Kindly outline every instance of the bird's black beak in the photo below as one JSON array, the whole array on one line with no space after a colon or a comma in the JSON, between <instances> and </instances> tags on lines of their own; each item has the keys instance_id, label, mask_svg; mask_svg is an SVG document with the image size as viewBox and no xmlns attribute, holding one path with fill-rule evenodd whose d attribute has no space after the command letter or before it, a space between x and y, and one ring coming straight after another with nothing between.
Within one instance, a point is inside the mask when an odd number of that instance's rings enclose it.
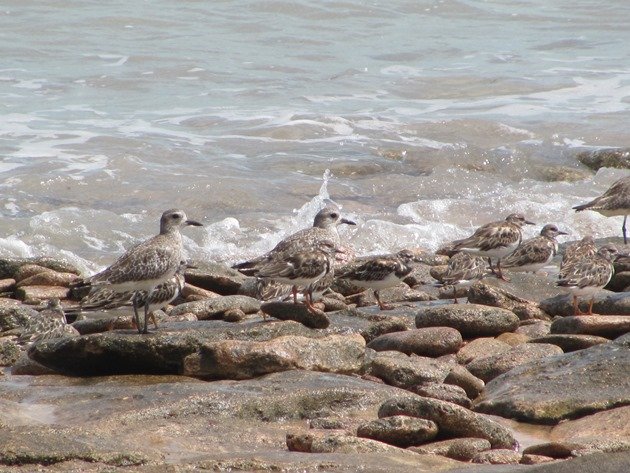
<instances>
[{"instance_id":1,"label":"bird's black beak","mask_svg":"<svg viewBox=\"0 0 630 473\"><path fill-rule=\"evenodd\" d=\"M185 223L186 225L195 226L203 226L203 224L193 220L186 220Z\"/></svg>"},{"instance_id":2,"label":"bird's black beak","mask_svg":"<svg viewBox=\"0 0 630 473\"><path fill-rule=\"evenodd\" d=\"M355 225L357 224L353 221L346 219L347 218L343 218L338 222L341 224Z\"/></svg>"},{"instance_id":3,"label":"bird's black beak","mask_svg":"<svg viewBox=\"0 0 630 473\"><path fill-rule=\"evenodd\" d=\"M536 223L531 221L525 220L524 223L530 225L535 225Z\"/></svg>"},{"instance_id":4,"label":"bird's black beak","mask_svg":"<svg viewBox=\"0 0 630 473\"><path fill-rule=\"evenodd\" d=\"M568 235L568 233L563 231L559 231L558 230L557 235Z\"/></svg>"}]
</instances>

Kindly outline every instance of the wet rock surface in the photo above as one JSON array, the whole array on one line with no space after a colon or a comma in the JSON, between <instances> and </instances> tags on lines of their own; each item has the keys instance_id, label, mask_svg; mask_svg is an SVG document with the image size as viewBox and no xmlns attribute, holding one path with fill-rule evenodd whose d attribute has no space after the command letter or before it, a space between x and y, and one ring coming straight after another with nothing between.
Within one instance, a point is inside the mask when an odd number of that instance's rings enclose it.
<instances>
[{"instance_id":1,"label":"wet rock surface","mask_svg":"<svg viewBox=\"0 0 630 473\"><path fill-rule=\"evenodd\" d=\"M593 335L582 335L578 334L574 335L570 334L550 334L528 340L531 343L554 344L561 348L563 352L567 353L573 351L579 350L609 342L609 339Z\"/></svg>"},{"instance_id":2,"label":"wet rock surface","mask_svg":"<svg viewBox=\"0 0 630 473\"><path fill-rule=\"evenodd\" d=\"M592 170L596 171L603 167L607 167L627 169L630 168L630 150L626 148L605 148L601 149L578 152L577 160Z\"/></svg>"},{"instance_id":3,"label":"wet rock surface","mask_svg":"<svg viewBox=\"0 0 630 473\"><path fill-rule=\"evenodd\" d=\"M258 300L247 296L233 295L224 297L201 300L182 304L176 307L171 311L171 315L176 316L185 313L191 313L197 316L198 320L221 319L226 312L233 309L238 309L247 314L257 312L260 308L261 304Z\"/></svg>"},{"instance_id":4,"label":"wet rock surface","mask_svg":"<svg viewBox=\"0 0 630 473\"><path fill-rule=\"evenodd\" d=\"M605 315L630 315L630 293L627 292L615 293L603 290L595 295L593 307L594 314ZM540 306L545 312L552 316L574 316L574 310L571 296L566 294L560 294L555 296L541 301ZM588 300L584 302L580 302L581 311L587 311Z\"/></svg>"},{"instance_id":5,"label":"wet rock surface","mask_svg":"<svg viewBox=\"0 0 630 473\"><path fill-rule=\"evenodd\" d=\"M476 437L488 440L493 448L507 448L512 449L516 447L517 443L510 431L496 422L453 403L417 396L406 396L391 399L382 404L378 412L380 418L398 415L414 416L423 419L431 420L437 424L440 432L449 435L459 437Z\"/></svg>"},{"instance_id":6,"label":"wet rock surface","mask_svg":"<svg viewBox=\"0 0 630 473\"><path fill-rule=\"evenodd\" d=\"M562 420L616 407L630 404L630 379L627 374L630 363L630 340L625 336L616 341L561 355L552 356L517 367L489 382L480 397L475 401L474 409L479 412L484 412L537 423L556 423Z\"/></svg>"},{"instance_id":7,"label":"wet rock surface","mask_svg":"<svg viewBox=\"0 0 630 473\"><path fill-rule=\"evenodd\" d=\"M423 444L435 438L438 433L438 425L431 421L407 416L392 416L371 421L360 425L357 430L357 436L359 437L372 439L402 448Z\"/></svg>"},{"instance_id":8,"label":"wet rock surface","mask_svg":"<svg viewBox=\"0 0 630 473\"><path fill-rule=\"evenodd\" d=\"M272 317L282 320L294 320L310 328L321 329L327 328L330 324L330 320L323 311L311 311L303 304L295 304L291 302L269 302L262 304L261 309L264 313Z\"/></svg>"},{"instance_id":9,"label":"wet rock surface","mask_svg":"<svg viewBox=\"0 0 630 473\"><path fill-rule=\"evenodd\" d=\"M505 309L473 304L455 304L415 310L416 314L415 324L417 328L443 326L457 329L464 338L500 335L504 332L510 332L518 328L519 318L512 312Z\"/></svg>"},{"instance_id":10,"label":"wet rock surface","mask_svg":"<svg viewBox=\"0 0 630 473\"><path fill-rule=\"evenodd\" d=\"M614 338L624 334L630 331L630 315L624 316L617 316L613 315L605 316L588 316L571 316L558 319L551 324L550 331L553 334L574 334L591 335L609 338Z\"/></svg>"},{"instance_id":11,"label":"wet rock surface","mask_svg":"<svg viewBox=\"0 0 630 473\"><path fill-rule=\"evenodd\" d=\"M451 367L447 364L434 359L412 355L408 356L399 352L391 351L389 352L378 352L371 361L368 373L380 379L391 385L401 387L409 387L427 382L442 383L451 370Z\"/></svg>"},{"instance_id":12,"label":"wet rock surface","mask_svg":"<svg viewBox=\"0 0 630 473\"><path fill-rule=\"evenodd\" d=\"M512 347L507 351L495 355L479 358L471 362L466 365L467 369L475 376L481 379L486 383L500 375L507 372L516 367L534 361L543 359L550 356L562 354L562 349L556 345L548 344L534 344L526 343Z\"/></svg>"},{"instance_id":13,"label":"wet rock surface","mask_svg":"<svg viewBox=\"0 0 630 473\"><path fill-rule=\"evenodd\" d=\"M435 357L450 353L454 353L459 349L462 343L462 338L460 334L457 330L447 327L430 327L430 328L407 330L409 331L384 334L372 340L367 346L377 351L398 351L408 354Z\"/></svg>"},{"instance_id":14,"label":"wet rock surface","mask_svg":"<svg viewBox=\"0 0 630 473\"><path fill-rule=\"evenodd\" d=\"M62 373L81 376L92 375L141 373L162 374L178 374L183 371L185 358L197 352L205 345L211 343L221 343L227 340L246 342L256 342L267 341L284 336L298 336L310 338L318 338L326 335L309 329L298 323L289 321L283 322L256 323L240 325L217 321L171 323L148 335L139 335L136 330L106 332L74 338L64 338L41 342L30 348L29 356L40 363Z\"/></svg>"},{"instance_id":15,"label":"wet rock surface","mask_svg":"<svg viewBox=\"0 0 630 473\"><path fill-rule=\"evenodd\" d=\"M277 316L264 318L257 300L245 296L253 281L218 263L192 271L181 296L164 312L156 311L159 327L141 337L132 326L128 307L75 322L83 337L39 341L30 350L31 359L15 340L24 323L40 314L16 299L21 286L45 291L21 296L36 304L54 289L76 298L67 287L79 273L61 262L31 259L0 261L0 269L6 272L0 304L0 350L10 368L0 368L0 469L14 471L48 468L54 471L172 471L201 469L220 471L427 471L546 471L554 457L565 464L602 455L595 471L602 473L630 448L627 361L630 341L623 316L628 316L626 294L602 293L595 307L610 315L576 319L570 315L550 322L539 305L559 293L552 280L541 275L510 274L511 283L486 277L470 294L476 304L448 304L432 300L439 294L428 274L439 267L422 265L401 286L382 292L395 310L383 311L372 305L355 309L352 304L373 304L372 290L348 299L335 293L316 305L325 312L302 312L292 303L267 306ZM485 415L480 411L551 425L522 431L518 423ZM428 255L432 265L443 265L447 258ZM494 465L459 463L486 460ZM523 442L523 448L515 452L516 438ZM64 299L62 305L76 305L76 300ZM590 468L588 461L572 468Z\"/></svg>"},{"instance_id":16,"label":"wet rock surface","mask_svg":"<svg viewBox=\"0 0 630 473\"><path fill-rule=\"evenodd\" d=\"M472 438L460 438L445 440L437 442L428 443L421 446L409 448L412 451L422 454L432 454L444 456L457 460L464 461L470 461L477 453L491 449L491 445L488 440L480 438L470 437Z\"/></svg>"}]
</instances>

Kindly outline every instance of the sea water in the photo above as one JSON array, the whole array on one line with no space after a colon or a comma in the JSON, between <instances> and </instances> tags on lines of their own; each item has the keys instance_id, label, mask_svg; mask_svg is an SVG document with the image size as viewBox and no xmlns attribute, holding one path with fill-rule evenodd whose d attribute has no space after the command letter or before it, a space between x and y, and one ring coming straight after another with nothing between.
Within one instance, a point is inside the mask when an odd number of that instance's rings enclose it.
<instances>
[{"instance_id":1,"label":"sea water","mask_svg":"<svg viewBox=\"0 0 630 473\"><path fill-rule=\"evenodd\" d=\"M52 255L70 259L87 272L104 267L135 242L157 233L159 216L166 209L177 206L207 226L184 230L188 256L231 263L264 252L287 234L311 224L314 213L330 199L359 225L342 229L342 238L360 254L419 247L435 249L445 242L468 235L476 226L519 211L538 224L525 230L525 237L534 236L545 223L555 223L573 239L589 234L599 237L620 234L621 220L587 212L576 214L570 208L599 194L628 171L605 169L590 174L575 158L578 151L630 146L630 28L630 3L624 0L532 0L242 1L153 1L3 0L0 5L0 256ZM577 172L578 179L548 179L559 169Z\"/></svg>"}]
</instances>

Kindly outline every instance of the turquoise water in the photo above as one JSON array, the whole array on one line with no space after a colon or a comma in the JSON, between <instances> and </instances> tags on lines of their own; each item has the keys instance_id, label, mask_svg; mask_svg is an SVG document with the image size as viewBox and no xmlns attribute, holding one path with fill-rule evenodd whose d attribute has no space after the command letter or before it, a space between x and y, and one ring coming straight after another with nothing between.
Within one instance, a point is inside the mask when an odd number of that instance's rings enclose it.
<instances>
[{"instance_id":1,"label":"turquoise water","mask_svg":"<svg viewBox=\"0 0 630 473\"><path fill-rule=\"evenodd\" d=\"M361 224L344 235L359 253L395 250L407 245L435 248L447 240L468 234L472 227L518 210L542 225L553 221L576 238L588 233L601 236L619 233L620 221L586 213L575 215L570 207L604 191L623 171L601 170L594 178L576 182L546 182L544 168L560 166L581 169L574 156L579 150L608 146L630 146L630 59L629 4L624 1L349 1L119 1L103 2L69 1L4 1L0 7L0 208L3 224L0 255L56 254L70 257L89 270L107 263L133 242L156 232L160 212L175 205L207 223L207 229L188 233L187 248L193 256L232 261L264 251L285 234L308 224L323 198L330 197Z\"/></svg>"}]
</instances>

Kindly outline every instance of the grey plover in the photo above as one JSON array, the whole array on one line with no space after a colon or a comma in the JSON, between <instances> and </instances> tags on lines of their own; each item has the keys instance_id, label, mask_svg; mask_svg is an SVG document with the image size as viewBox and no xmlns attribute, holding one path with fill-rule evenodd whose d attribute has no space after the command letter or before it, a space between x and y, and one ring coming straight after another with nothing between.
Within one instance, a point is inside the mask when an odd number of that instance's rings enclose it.
<instances>
[{"instance_id":1,"label":"grey plover","mask_svg":"<svg viewBox=\"0 0 630 473\"><path fill-rule=\"evenodd\" d=\"M309 310L313 310L312 299L312 284L324 277L333 269L333 262L336 249L335 244L328 240L323 240L297 250L292 246L284 252L274 252L271 258L267 258L251 269L252 275L265 280L271 280L292 286L294 297L296 303L298 289L302 288L305 292L305 304Z\"/></svg>"},{"instance_id":2,"label":"grey plover","mask_svg":"<svg viewBox=\"0 0 630 473\"><path fill-rule=\"evenodd\" d=\"M562 258L560 266L560 278L562 278L563 272L569 271L566 269L584 257L591 257L596 254L597 250L593 237L588 235L579 240L581 241L574 242L566 246Z\"/></svg>"},{"instance_id":3,"label":"grey plover","mask_svg":"<svg viewBox=\"0 0 630 473\"><path fill-rule=\"evenodd\" d=\"M501 258L508 255L520 245L522 240L522 233L521 228L526 224L530 225L534 223L525 219L523 215L514 212L504 219L506 220L488 223L478 228L470 237L463 239L454 241L451 246L452 250L457 251L463 251L478 256L487 257L490 269L495 275L501 279L505 279L501 270ZM492 264L492 258L497 258L496 271Z\"/></svg>"},{"instance_id":4,"label":"grey plover","mask_svg":"<svg viewBox=\"0 0 630 473\"><path fill-rule=\"evenodd\" d=\"M336 247L340 247L340 238L337 227L341 224L356 225L353 221L341 217L339 208L335 205L329 204L318 212L314 218L313 226L299 231L284 238L271 250L265 254L250 260L233 265L232 268L237 270L246 275L252 276L256 274L261 266L273 260L281 253L290 254L299 252L315 246L322 241L331 241ZM294 302L297 303L297 292L291 287L281 287L277 281L266 279L258 283L257 289L258 293L263 300L279 297L292 291L294 295Z\"/></svg>"},{"instance_id":5,"label":"grey plover","mask_svg":"<svg viewBox=\"0 0 630 473\"><path fill-rule=\"evenodd\" d=\"M145 291L150 299L156 287L172 278L180 266L182 259L182 240L180 228L190 225L195 226L203 226L199 222L187 219L186 215L183 211L176 209L170 209L163 213L160 222L160 233L155 236L136 245L131 248L106 269L80 282L77 286L89 286L93 290L104 287L117 293ZM148 315L150 304L144 304L144 324L142 328L139 326L138 301L134 296L132 303L135 318L140 333L148 333Z\"/></svg>"},{"instance_id":6,"label":"grey plover","mask_svg":"<svg viewBox=\"0 0 630 473\"><path fill-rule=\"evenodd\" d=\"M610 188L602 195L587 203L573 207L576 211L591 210L596 211L607 217L616 216L624 216L622 227L622 231L624 240L624 244L627 244L626 223L627 217L630 212L630 175L615 181Z\"/></svg>"},{"instance_id":7,"label":"grey plover","mask_svg":"<svg viewBox=\"0 0 630 473\"><path fill-rule=\"evenodd\" d=\"M502 265L503 269L509 269L513 271L531 272L535 272L549 264L557 253L558 249L558 244L556 237L560 235L567 235L567 233L559 230L555 224L547 224L542 229L539 236L525 241L511 253L502 259Z\"/></svg>"},{"instance_id":8,"label":"grey plover","mask_svg":"<svg viewBox=\"0 0 630 473\"><path fill-rule=\"evenodd\" d=\"M340 238L337 227L341 224L356 225L353 221L341 217L339 209L333 205L327 205L316 214L314 218L313 226L299 231L286 237L282 240L271 250L268 253L247 261L233 265L232 268L236 269L244 274L251 275L259 265L274 258L276 253L285 252L294 252L300 249L315 245L320 241L329 240L336 246L340 246Z\"/></svg>"},{"instance_id":9,"label":"grey plover","mask_svg":"<svg viewBox=\"0 0 630 473\"><path fill-rule=\"evenodd\" d=\"M186 269L195 267L185 262L181 262L176 274L171 278L155 287L151 295L146 291L136 291L116 292L105 286L98 287L83 298L78 305L74 306L66 307L65 312L69 315L81 314L84 312L97 312L111 310L123 307L132 307L135 301L137 308L144 308L147 303L149 304L148 311L155 327L158 328L156 319L153 315L154 311L164 308L180 294L185 284L184 273ZM134 317L134 323L139 323Z\"/></svg>"},{"instance_id":10,"label":"grey plover","mask_svg":"<svg viewBox=\"0 0 630 473\"><path fill-rule=\"evenodd\" d=\"M415 256L411 251L404 249L392 255L382 255L358 258L354 261L336 270L335 277L346 280L353 285L367 289L373 289L378 305L381 310L387 310L392 308L381 301L379 291L390 287L398 285L404 278L410 274L413 269L411 264L414 260Z\"/></svg>"},{"instance_id":11,"label":"grey plover","mask_svg":"<svg viewBox=\"0 0 630 473\"><path fill-rule=\"evenodd\" d=\"M573 301L574 315L592 315L592 309L595 293L607 285L613 275L614 271L613 260L618 252L617 248L613 245L608 244L600 248L594 256L585 256L573 264L567 266L565 271L561 272L560 278L556 285L564 289L573 294ZM578 297L581 296L591 296L588 311L586 314L580 311Z\"/></svg>"},{"instance_id":12,"label":"grey plover","mask_svg":"<svg viewBox=\"0 0 630 473\"><path fill-rule=\"evenodd\" d=\"M39 312L39 316L31 318L26 326L22 329L18 339L18 343L28 346L41 341L64 337L75 337L79 336L79 332L71 325L67 324L66 317L58 298L53 298L48 300L46 307Z\"/></svg>"},{"instance_id":13,"label":"grey plover","mask_svg":"<svg viewBox=\"0 0 630 473\"><path fill-rule=\"evenodd\" d=\"M434 276L439 280L441 286L452 286L454 303L458 304L457 293L457 287L467 287L471 285L476 281L481 279L488 274L488 270L486 262L480 257L471 255L463 251L452 256L449 260L447 268L444 273Z\"/></svg>"}]
</instances>

